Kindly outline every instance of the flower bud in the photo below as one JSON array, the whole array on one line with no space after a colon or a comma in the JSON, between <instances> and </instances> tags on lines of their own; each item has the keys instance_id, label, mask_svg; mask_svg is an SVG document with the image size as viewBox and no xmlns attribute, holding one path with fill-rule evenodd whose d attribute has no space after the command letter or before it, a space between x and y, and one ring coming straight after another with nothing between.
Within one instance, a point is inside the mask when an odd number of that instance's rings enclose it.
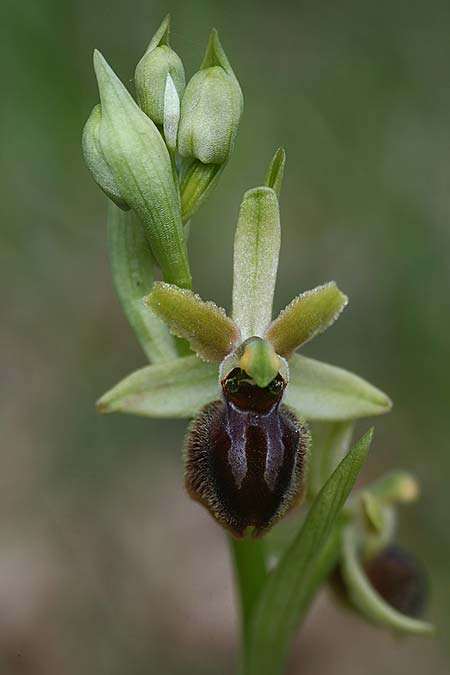
<instances>
[{"instance_id":1,"label":"flower bud","mask_svg":"<svg viewBox=\"0 0 450 675\"><path fill-rule=\"evenodd\" d=\"M226 163L232 152L243 108L243 99L240 87L221 45L216 31L212 31L203 61L199 70L188 83L181 105L181 113L178 140L178 147L182 157L199 159L204 164L221 164Z\"/></svg>"},{"instance_id":2,"label":"flower bud","mask_svg":"<svg viewBox=\"0 0 450 675\"><path fill-rule=\"evenodd\" d=\"M190 287L191 283L185 238L182 225L179 199L173 176L171 162L167 148L156 126L140 109L100 53L96 52L93 57L101 101L101 119L97 132L100 149L122 198L136 214L143 225L153 253L162 271L164 280L182 287Z\"/></svg>"},{"instance_id":3,"label":"flower bud","mask_svg":"<svg viewBox=\"0 0 450 675\"><path fill-rule=\"evenodd\" d=\"M182 98L185 87L185 76L183 64L180 58L171 48L169 44L170 16L167 16L152 39L144 55L139 62L135 71L135 83L138 101L141 108L151 119L154 123L162 126L164 122L164 111L167 76L170 75L179 98Z\"/></svg>"},{"instance_id":4,"label":"flower bud","mask_svg":"<svg viewBox=\"0 0 450 675\"><path fill-rule=\"evenodd\" d=\"M85 125L82 137L82 148L85 161L96 183L111 200L123 210L129 210L128 206L122 197L118 186L103 154L99 141L98 132L101 121L101 107L99 103L94 108Z\"/></svg>"}]
</instances>

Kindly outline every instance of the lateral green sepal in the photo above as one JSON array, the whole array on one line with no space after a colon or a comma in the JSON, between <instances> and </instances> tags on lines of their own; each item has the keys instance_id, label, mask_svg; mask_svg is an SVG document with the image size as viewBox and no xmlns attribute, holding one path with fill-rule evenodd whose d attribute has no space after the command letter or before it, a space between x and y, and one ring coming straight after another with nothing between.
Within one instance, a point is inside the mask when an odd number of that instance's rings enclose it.
<instances>
[{"instance_id":1,"label":"lateral green sepal","mask_svg":"<svg viewBox=\"0 0 450 675\"><path fill-rule=\"evenodd\" d=\"M125 378L100 398L97 404L97 410L101 413L119 412L154 418L190 418L195 416L203 406L220 397L217 366L203 362L196 356L189 356L166 363L155 364L139 369Z\"/></svg>"},{"instance_id":2,"label":"lateral green sepal","mask_svg":"<svg viewBox=\"0 0 450 675\"><path fill-rule=\"evenodd\" d=\"M285 402L301 415L310 420L335 421L349 420L383 414L391 409L392 403L386 394L362 378L344 369L296 354L289 359L290 377L290 382L285 395Z\"/></svg>"}]
</instances>

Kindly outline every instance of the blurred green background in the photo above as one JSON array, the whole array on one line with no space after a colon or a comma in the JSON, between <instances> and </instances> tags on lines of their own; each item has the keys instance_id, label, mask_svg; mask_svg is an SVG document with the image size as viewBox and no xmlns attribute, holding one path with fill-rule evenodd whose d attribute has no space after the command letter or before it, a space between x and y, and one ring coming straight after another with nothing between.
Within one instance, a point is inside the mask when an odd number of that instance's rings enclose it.
<instances>
[{"instance_id":1,"label":"blurred green background","mask_svg":"<svg viewBox=\"0 0 450 675\"><path fill-rule=\"evenodd\" d=\"M401 540L429 567L433 590L429 615L441 626L438 640L397 640L336 609L326 594L319 598L295 647L290 672L306 674L449 673L450 585L449 392L450 360L449 261L450 245L450 5L447 0L410 2L355 0L272 3L211 0L129 0L1 0L2 123L1 330L0 609L0 673L7 675L231 674L236 660L237 628L225 539L208 515L183 494L180 452L184 423L95 415L94 402L103 391L145 361L113 294L106 250L105 200L83 165L80 147L81 127L98 98L91 62L92 48L98 47L127 84L150 37L167 11L173 14L172 42L191 76L200 62L210 28L216 26L243 88L246 108L235 153L218 189L193 223L190 245L195 289L227 308L230 302L233 231L243 191L261 181L275 147L285 145L289 157L282 200L283 248L275 311L300 291L335 278L352 301L337 325L304 352L356 371L386 390L396 402L392 414L376 421L377 434L364 479L393 467L412 469L420 478L424 492L420 502L402 513Z\"/></svg>"}]
</instances>

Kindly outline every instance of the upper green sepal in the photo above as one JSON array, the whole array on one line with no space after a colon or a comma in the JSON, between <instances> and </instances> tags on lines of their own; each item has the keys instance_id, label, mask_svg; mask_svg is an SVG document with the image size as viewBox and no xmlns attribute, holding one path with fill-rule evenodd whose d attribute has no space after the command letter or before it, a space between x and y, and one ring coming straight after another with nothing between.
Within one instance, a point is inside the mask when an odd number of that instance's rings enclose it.
<instances>
[{"instance_id":1,"label":"upper green sepal","mask_svg":"<svg viewBox=\"0 0 450 675\"><path fill-rule=\"evenodd\" d=\"M234 241L232 316L239 328L244 339L255 336L263 337L271 319L273 298L275 288L278 265L281 235L280 230L280 218L278 200L275 192L272 188L263 186L247 191L244 195L240 210Z\"/></svg>"},{"instance_id":2,"label":"upper green sepal","mask_svg":"<svg viewBox=\"0 0 450 675\"><path fill-rule=\"evenodd\" d=\"M188 83L181 104L180 121L178 139L178 149L182 157L198 159L204 164L223 164L228 161L233 149L243 109L243 98L239 84L219 40L217 32L212 30L203 61L199 70Z\"/></svg>"},{"instance_id":3,"label":"upper green sepal","mask_svg":"<svg viewBox=\"0 0 450 675\"><path fill-rule=\"evenodd\" d=\"M348 298L339 290L333 281L303 293L295 298L279 315L270 325L265 336L273 345L276 352L285 358L289 358L297 349L315 336L328 328L338 317L348 302Z\"/></svg>"},{"instance_id":4,"label":"upper green sepal","mask_svg":"<svg viewBox=\"0 0 450 675\"><path fill-rule=\"evenodd\" d=\"M185 75L183 63L179 57L169 44L170 19L169 14L164 20L152 39L145 53L137 65L135 72L135 86L139 104L143 111L158 125L164 125L165 96L167 76L170 75L180 101L185 90Z\"/></svg>"},{"instance_id":5,"label":"upper green sepal","mask_svg":"<svg viewBox=\"0 0 450 675\"><path fill-rule=\"evenodd\" d=\"M186 245L181 217L179 200L173 177L171 163L167 148L156 126L138 106L100 53L96 51L94 55L94 65L98 83L102 107L101 121L98 130L98 137L102 152L125 202L133 209L144 226L153 253L162 271L165 280L183 287L190 287L191 282Z\"/></svg>"},{"instance_id":6,"label":"upper green sepal","mask_svg":"<svg viewBox=\"0 0 450 675\"><path fill-rule=\"evenodd\" d=\"M209 361L221 361L236 347L240 340L240 333L233 321L226 314L224 310L211 302L205 302L196 294L188 290L164 283L156 283L146 301L147 305L168 325L170 330L177 336L188 340L193 350L203 359Z\"/></svg>"},{"instance_id":7,"label":"upper green sepal","mask_svg":"<svg viewBox=\"0 0 450 675\"><path fill-rule=\"evenodd\" d=\"M84 127L82 137L82 148L85 161L96 183L111 200L119 207L124 210L129 210L129 207L126 203L121 194L118 186L103 154L100 144L98 136L99 127L101 122L101 105L97 104L93 109Z\"/></svg>"}]
</instances>

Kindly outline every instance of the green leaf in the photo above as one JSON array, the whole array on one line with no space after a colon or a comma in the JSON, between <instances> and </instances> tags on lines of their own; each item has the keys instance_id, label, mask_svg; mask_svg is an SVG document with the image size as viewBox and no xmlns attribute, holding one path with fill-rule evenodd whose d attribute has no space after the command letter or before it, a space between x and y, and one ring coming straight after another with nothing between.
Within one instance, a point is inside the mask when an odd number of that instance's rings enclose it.
<instances>
[{"instance_id":1,"label":"green leaf","mask_svg":"<svg viewBox=\"0 0 450 675\"><path fill-rule=\"evenodd\" d=\"M185 338L189 341L192 348L201 358L207 361L221 361L230 353L240 340L240 334L235 324L226 314L224 310L211 302L205 302L196 293L164 283L158 282L154 286L152 292L146 299L146 304L168 325L171 332L178 337Z\"/></svg>"},{"instance_id":2,"label":"green leaf","mask_svg":"<svg viewBox=\"0 0 450 675\"><path fill-rule=\"evenodd\" d=\"M122 83L98 51L94 55L94 65L98 83L102 108L98 136L103 154L125 202L133 209L144 226L151 248L166 281L187 288L192 287L178 194L173 178L171 162L167 148L156 126L138 106Z\"/></svg>"},{"instance_id":3,"label":"green leaf","mask_svg":"<svg viewBox=\"0 0 450 675\"><path fill-rule=\"evenodd\" d=\"M253 336L263 337L271 319L273 298L276 280L280 246L280 222L278 200L273 189L266 187L259 187L245 193L241 208L235 236L234 247L233 309L232 316L239 328L244 340Z\"/></svg>"},{"instance_id":4,"label":"green leaf","mask_svg":"<svg viewBox=\"0 0 450 675\"><path fill-rule=\"evenodd\" d=\"M172 362L150 365L134 372L101 397L97 404L98 411L102 413L120 412L155 418L189 418L195 416L203 406L220 397L217 366L204 363L195 356L176 359Z\"/></svg>"},{"instance_id":5,"label":"green leaf","mask_svg":"<svg viewBox=\"0 0 450 675\"><path fill-rule=\"evenodd\" d=\"M283 180L286 160L286 153L284 148L279 148L276 152L272 159L267 172L265 180L265 185L273 189L279 200Z\"/></svg>"},{"instance_id":6,"label":"green leaf","mask_svg":"<svg viewBox=\"0 0 450 675\"><path fill-rule=\"evenodd\" d=\"M273 345L276 352L287 359L301 346L326 329L336 320L348 302L348 298L339 290L333 281L297 296L279 315L270 325L265 336Z\"/></svg>"},{"instance_id":7,"label":"green leaf","mask_svg":"<svg viewBox=\"0 0 450 675\"><path fill-rule=\"evenodd\" d=\"M285 393L285 403L290 406L301 415L311 420L336 421L348 420L383 414L389 411L392 406L390 399L381 391L360 377L341 368L299 355L295 355L289 360L290 374L290 381Z\"/></svg>"},{"instance_id":8,"label":"green leaf","mask_svg":"<svg viewBox=\"0 0 450 675\"><path fill-rule=\"evenodd\" d=\"M126 316L144 352L150 361L157 362L172 360L177 357L177 353L175 343L166 326L159 317L144 304L143 296L149 292L153 283L153 276L152 272L153 264L151 252L142 226L132 211L124 212L110 202L108 209L108 241L114 286Z\"/></svg>"},{"instance_id":9,"label":"green leaf","mask_svg":"<svg viewBox=\"0 0 450 675\"><path fill-rule=\"evenodd\" d=\"M330 569L336 557L336 547L324 560L322 556L334 526L364 463L374 431L370 430L350 451L333 473L313 503L302 528L274 571L270 574L267 583L263 589L252 621L244 671L246 675L279 675L283 672L289 646L316 590Z\"/></svg>"},{"instance_id":10,"label":"green leaf","mask_svg":"<svg viewBox=\"0 0 450 675\"><path fill-rule=\"evenodd\" d=\"M373 622L398 632L422 635L433 635L434 627L429 623L412 618L402 614L386 603L376 590L370 584L359 560L357 539L354 528L347 528L344 534L343 543L343 551L341 561L341 568L346 587L353 605L364 617Z\"/></svg>"}]
</instances>

